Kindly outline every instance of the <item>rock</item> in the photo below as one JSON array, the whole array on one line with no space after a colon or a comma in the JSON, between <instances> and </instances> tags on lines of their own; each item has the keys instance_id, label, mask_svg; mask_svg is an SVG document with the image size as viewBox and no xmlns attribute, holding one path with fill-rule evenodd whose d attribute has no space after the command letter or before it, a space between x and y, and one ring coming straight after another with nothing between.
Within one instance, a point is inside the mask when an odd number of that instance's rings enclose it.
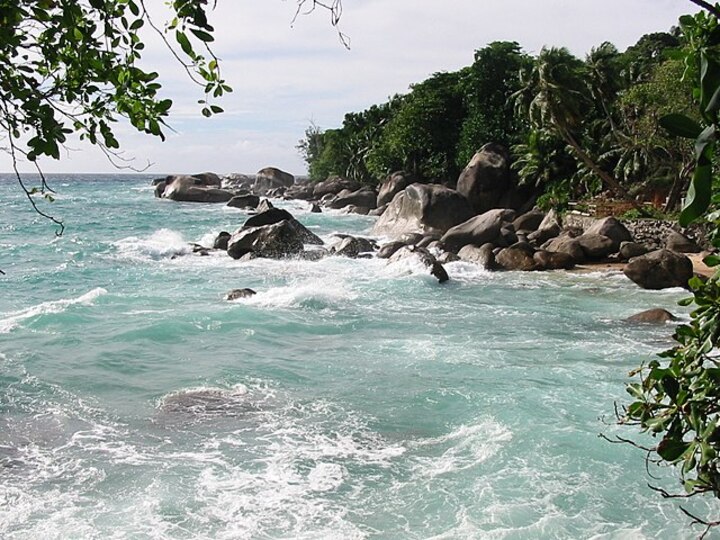
<instances>
[{"instance_id":1,"label":"rock","mask_svg":"<svg viewBox=\"0 0 720 540\"><path fill-rule=\"evenodd\" d=\"M517 243L519 239L511 223L509 223L501 227L501 228L497 243L502 247L508 247L513 245Z\"/></svg>"},{"instance_id":2,"label":"rock","mask_svg":"<svg viewBox=\"0 0 720 540\"><path fill-rule=\"evenodd\" d=\"M636 323L659 324L676 321L678 319L671 313L664 309L658 308L654 308L639 313L625 319L626 322Z\"/></svg>"},{"instance_id":3,"label":"rock","mask_svg":"<svg viewBox=\"0 0 720 540\"><path fill-rule=\"evenodd\" d=\"M450 251L457 251L464 246L470 244L481 246L486 243L495 243L499 237L502 226L514 218L514 211L505 209L495 209L469 219L451 228L442 236L441 240Z\"/></svg>"},{"instance_id":4,"label":"rock","mask_svg":"<svg viewBox=\"0 0 720 540\"><path fill-rule=\"evenodd\" d=\"M621 260L626 261L634 257L639 256L646 254L649 250L644 246L640 244L633 242L626 242L621 243L619 251L620 256Z\"/></svg>"},{"instance_id":5,"label":"rock","mask_svg":"<svg viewBox=\"0 0 720 540\"><path fill-rule=\"evenodd\" d=\"M538 230L556 227L560 230L562 229L562 224L560 218L555 210L551 209L540 224Z\"/></svg>"},{"instance_id":6,"label":"rock","mask_svg":"<svg viewBox=\"0 0 720 540\"><path fill-rule=\"evenodd\" d=\"M213 249L227 250L228 243L232 235L228 232L222 230L215 239L213 245Z\"/></svg>"},{"instance_id":7,"label":"rock","mask_svg":"<svg viewBox=\"0 0 720 540\"><path fill-rule=\"evenodd\" d=\"M206 172L190 175L193 177L200 181L200 185L212 187L216 187L220 188L222 185L222 180L218 174L211 172Z\"/></svg>"},{"instance_id":8,"label":"rock","mask_svg":"<svg viewBox=\"0 0 720 540\"><path fill-rule=\"evenodd\" d=\"M537 266L537 270L561 270L559 269L569 270L575 266L574 258L566 253L560 252L552 252L544 250L539 250L534 253L533 258Z\"/></svg>"},{"instance_id":9,"label":"rock","mask_svg":"<svg viewBox=\"0 0 720 540\"><path fill-rule=\"evenodd\" d=\"M251 208L256 209L260 202L260 198L256 195L248 194L246 195L237 195L228 201L227 206L231 207L240 208Z\"/></svg>"},{"instance_id":10,"label":"rock","mask_svg":"<svg viewBox=\"0 0 720 540\"><path fill-rule=\"evenodd\" d=\"M286 210L273 207L252 216L247 219L244 224L245 227L255 227L277 223L284 220L291 220L295 218Z\"/></svg>"},{"instance_id":11,"label":"rock","mask_svg":"<svg viewBox=\"0 0 720 540\"><path fill-rule=\"evenodd\" d=\"M368 215L371 210L370 208L352 205L348 205L341 210L341 213L346 214Z\"/></svg>"},{"instance_id":12,"label":"rock","mask_svg":"<svg viewBox=\"0 0 720 540\"><path fill-rule=\"evenodd\" d=\"M386 210L389 205L389 202L388 204L384 204L375 209L371 210L368 215L377 216L381 216Z\"/></svg>"},{"instance_id":13,"label":"rock","mask_svg":"<svg viewBox=\"0 0 720 540\"><path fill-rule=\"evenodd\" d=\"M270 190L283 187L287 188L293 185L295 180L293 175L274 167L266 167L257 172L255 178L252 191L257 194L265 194Z\"/></svg>"},{"instance_id":14,"label":"rock","mask_svg":"<svg viewBox=\"0 0 720 540\"><path fill-rule=\"evenodd\" d=\"M609 238L613 241L613 251L618 251L620 244L624 241L633 241L632 237L627 228L614 217L606 217L595 221L588 229L584 231L584 234L596 234L605 236Z\"/></svg>"},{"instance_id":15,"label":"rock","mask_svg":"<svg viewBox=\"0 0 720 540\"><path fill-rule=\"evenodd\" d=\"M165 183L165 187L160 194L162 198L168 199L180 202L197 202L214 203L227 202L234 196L234 192L214 187L208 187L201 183L203 181L191 176L171 176L166 179ZM155 191L160 191L159 188L162 184L158 184Z\"/></svg>"},{"instance_id":16,"label":"rock","mask_svg":"<svg viewBox=\"0 0 720 540\"><path fill-rule=\"evenodd\" d=\"M689 280L693 275L693 265L689 258L671 251L662 249L634 258L625 266L624 275L643 288L655 290L676 287L682 287L686 288Z\"/></svg>"},{"instance_id":17,"label":"rock","mask_svg":"<svg viewBox=\"0 0 720 540\"><path fill-rule=\"evenodd\" d=\"M343 256L351 258L358 258L359 255L363 253L373 252L375 250L376 246L375 242L371 239L349 236L345 236L338 244L331 246L330 253L339 256Z\"/></svg>"},{"instance_id":18,"label":"rock","mask_svg":"<svg viewBox=\"0 0 720 540\"><path fill-rule=\"evenodd\" d=\"M282 187L276 187L278 188L274 188L267 191L266 196L270 198L281 198L285 196L286 190L288 188Z\"/></svg>"},{"instance_id":19,"label":"rock","mask_svg":"<svg viewBox=\"0 0 720 540\"><path fill-rule=\"evenodd\" d=\"M406 245L403 241L392 241L381 246L377 253L376 257L382 259L387 259L391 257L395 252Z\"/></svg>"},{"instance_id":20,"label":"rock","mask_svg":"<svg viewBox=\"0 0 720 540\"><path fill-rule=\"evenodd\" d=\"M504 146L493 143L487 143L472 158L460 175L457 184L457 191L466 197L477 214L484 213L491 209L496 208L502 197L514 187L510 174L509 164L510 160L509 153Z\"/></svg>"},{"instance_id":21,"label":"rock","mask_svg":"<svg viewBox=\"0 0 720 540\"><path fill-rule=\"evenodd\" d=\"M445 264L461 260L459 256L451 252L443 252L435 259L440 263L444 265Z\"/></svg>"},{"instance_id":22,"label":"rock","mask_svg":"<svg viewBox=\"0 0 720 540\"><path fill-rule=\"evenodd\" d=\"M255 181L255 177L256 176L236 173L232 173L224 178L222 187L233 190L246 190L249 192L252 188Z\"/></svg>"},{"instance_id":23,"label":"rock","mask_svg":"<svg viewBox=\"0 0 720 540\"><path fill-rule=\"evenodd\" d=\"M313 213L321 213L322 211L320 207L316 204L314 202L311 206L310 212Z\"/></svg>"},{"instance_id":24,"label":"rock","mask_svg":"<svg viewBox=\"0 0 720 540\"><path fill-rule=\"evenodd\" d=\"M348 189L350 191L355 191L361 188L360 182L335 176L328 179L322 182L315 184L313 191L313 197L319 199L326 195L336 195L344 189Z\"/></svg>"},{"instance_id":25,"label":"rock","mask_svg":"<svg viewBox=\"0 0 720 540\"><path fill-rule=\"evenodd\" d=\"M585 233L578 237L577 240L581 247L585 255L586 259L593 260L601 260L606 258L616 250L614 241L606 236L598 234Z\"/></svg>"},{"instance_id":26,"label":"rock","mask_svg":"<svg viewBox=\"0 0 720 540\"><path fill-rule=\"evenodd\" d=\"M544 226L533 232L527 235L527 241L535 245L541 245L550 240L559 236L562 231L561 227L556 223L549 224L551 225Z\"/></svg>"},{"instance_id":27,"label":"rock","mask_svg":"<svg viewBox=\"0 0 720 540\"><path fill-rule=\"evenodd\" d=\"M497 264L506 270L532 271L537 269L537 264L534 259L534 248L526 243L518 243L500 251L496 257Z\"/></svg>"},{"instance_id":28,"label":"rock","mask_svg":"<svg viewBox=\"0 0 720 540\"><path fill-rule=\"evenodd\" d=\"M568 254L577 265L585 261L585 253L578 239L566 234L550 240L542 245L542 249L551 252Z\"/></svg>"},{"instance_id":29,"label":"rock","mask_svg":"<svg viewBox=\"0 0 720 540\"><path fill-rule=\"evenodd\" d=\"M401 192L397 194L384 213L376 222L372 230L374 235L386 235L396 237L407 232L416 232L424 234L443 233L452 227L469 219L473 214L471 207L465 198L455 191L439 184L424 184L414 183Z\"/></svg>"},{"instance_id":30,"label":"rock","mask_svg":"<svg viewBox=\"0 0 720 540\"><path fill-rule=\"evenodd\" d=\"M413 174L402 171L397 171L388 176L381 184L379 190L376 203L377 207L380 207L391 202L397 193L403 190L409 185L418 181Z\"/></svg>"},{"instance_id":31,"label":"rock","mask_svg":"<svg viewBox=\"0 0 720 540\"><path fill-rule=\"evenodd\" d=\"M432 235L422 237L419 241L414 244L418 246L418 247L429 248L430 244L434 242L438 241L438 238Z\"/></svg>"},{"instance_id":32,"label":"rock","mask_svg":"<svg viewBox=\"0 0 720 540\"><path fill-rule=\"evenodd\" d=\"M238 259L249 253L259 257L280 258L299 253L303 250L303 239L296 229L287 219L274 224L254 227L244 227L233 234L228 244L227 252L233 259Z\"/></svg>"},{"instance_id":33,"label":"rock","mask_svg":"<svg viewBox=\"0 0 720 540\"><path fill-rule=\"evenodd\" d=\"M234 289L228 292L225 296L225 300L231 301L244 298L248 298L255 295L257 293L253 290L248 288L244 288L240 289Z\"/></svg>"},{"instance_id":34,"label":"rock","mask_svg":"<svg viewBox=\"0 0 720 540\"><path fill-rule=\"evenodd\" d=\"M497 265L495 255L493 251L494 247L491 243L486 243L481 246L471 245L462 246L457 255L462 260L478 264L487 270L493 270L497 269Z\"/></svg>"},{"instance_id":35,"label":"rock","mask_svg":"<svg viewBox=\"0 0 720 540\"><path fill-rule=\"evenodd\" d=\"M375 192L366 188L362 188L355 191L338 194L333 200L328 203L328 206L333 209L341 209L351 205L358 207L363 207L368 209L368 212L376 207L377 196Z\"/></svg>"},{"instance_id":36,"label":"rock","mask_svg":"<svg viewBox=\"0 0 720 540\"><path fill-rule=\"evenodd\" d=\"M275 208L275 207L271 202L271 201L264 197L258 205L256 209L256 210L258 214Z\"/></svg>"},{"instance_id":37,"label":"rock","mask_svg":"<svg viewBox=\"0 0 720 540\"><path fill-rule=\"evenodd\" d=\"M527 231L528 233L533 232L538 230L546 217L545 213L539 210L532 210L524 214L515 219L512 224L515 231Z\"/></svg>"},{"instance_id":38,"label":"rock","mask_svg":"<svg viewBox=\"0 0 720 540\"><path fill-rule=\"evenodd\" d=\"M667 237L665 247L669 250L679 253L698 253L702 251L700 247L695 242L679 232L671 231Z\"/></svg>"},{"instance_id":39,"label":"rock","mask_svg":"<svg viewBox=\"0 0 720 540\"><path fill-rule=\"evenodd\" d=\"M304 250L298 254L298 257L304 260L316 262L324 258L329 255L329 251L323 248L318 249Z\"/></svg>"},{"instance_id":40,"label":"rock","mask_svg":"<svg viewBox=\"0 0 720 540\"><path fill-rule=\"evenodd\" d=\"M297 183L287 188L284 195L285 199L292 199L309 200L314 198L314 185L308 182L302 183Z\"/></svg>"},{"instance_id":41,"label":"rock","mask_svg":"<svg viewBox=\"0 0 720 540\"><path fill-rule=\"evenodd\" d=\"M413 246L404 246L393 254L388 261L389 264L411 258L416 259L430 270L431 275L437 278L441 284L449 280L449 276L440 262L426 249Z\"/></svg>"},{"instance_id":42,"label":"rock","mask_svg":"<svg viewBox=\"0 0 720 540\"><path fill-rule=\"evenodd\" d=\"M404 233L397 239L407 245L415 245L423 239L424 235L420 233L409 233Z\"/></svg>"}]
</instances>

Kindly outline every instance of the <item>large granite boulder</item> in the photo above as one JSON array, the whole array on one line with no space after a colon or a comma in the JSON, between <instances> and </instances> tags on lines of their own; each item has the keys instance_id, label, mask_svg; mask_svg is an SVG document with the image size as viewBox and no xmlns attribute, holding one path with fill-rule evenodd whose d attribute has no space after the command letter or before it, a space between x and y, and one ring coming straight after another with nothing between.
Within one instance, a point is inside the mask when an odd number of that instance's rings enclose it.
<instances>
[{"instance_id":1,"label":"large granite boulder","mask_svg":"<svg viewBox=\"0 0 720 540\"><path fill-rule=\"evenodd\" d=\"M666 310L661 308L653 308L636 314L625 319L626 322L649 324L662 324L676 321L677 319L673 314Z\"/></svg>"},{"instance_id":2,"label":"large granite boulder","mask_svg":"<svg viewBox=\"0 0 720 540\"><path fill-rule=\"evenodd\" d=\"M542 249L554 253L564 253L571 257L575 264L579 264L585 261L585 253L578 239L567 234L562 235L552 239L542 245Z\"/></svg>"},{"instance_id":3,"label":"large granite boulder","mask_svg":"<svg viewBox=\"0 0 720 540\"><path fill-rule=\"evenodd\" d=\"M397 171L388 176L380 185L377 197L377 206L379 207L389 203L392 201L396 194L403 190L413 183L418 181L413 174L403 171Z\"/></svg>"},{"instance_id":4,"label":"large granite boulder","mask_svg":"<svg viewBox=\"0 0 720 540\"><path fill-rule=\"evenodd\" d=\"M488 143L481 148L472 158L460 175L457 184L457 191L466 197L474 209L475 213L480 214L497 207L504 195L515 187L510 172L510 155L504 146L493 143Z\"/></svg>"},{"instance_id":5,"label":"large granite boulder","mask_svg":"<svg viewBox=\"0 0 720 540\"><path fill-rule=\"evenodd\" d=\"M342 209L351 206L362 208L373 209L376 207L377 196L375 192L367 188L362 188L355 191L342 191L333 199L329 201L328 206L333 209Z\"/></svg>"},{"instance_id":6,"label":"large granite boulder","mask_svg":"<svg viewBox=\"0 0 720 540\"><path fill-rule=\"evenodd\" d=\"M218 188L222 186L222 180L220 176L215 173L211 172L204 172L202 173L193 174L192 177L200 181L200 185L211 187L218 187Z\"/></svg>"},{"instance_id":7,"label":"large granite boulder","mask_svg":"<svg viewBox=\"0 0 720 540\"><path fill-rule=\"evenodd\" d=\"M666 239L666 249L679 253L698 253L703 250L695 242L684 235L676 231L670 231Z\"/></svg>"},{"instance_id":8,"label":"large granite boulder","mask_svg":"<svg viewBox=\"0 0 720 540\"><path fill-rule=\"evenodd\" d=\"M227 206L237 208L247 208L256 209L260 202L259 196L252 194L246 194L244 195L237 195L228 201Z\"/></svg>"},{"instance_id":9,"label":"large granite boulder","mask_svg":"<svg viewBox=\"0 0 720 540\"><path fill-rule=\"evenodd\" d=\"M457 255L461 260L477 264L488 270L495 270L497 267L495 255L493 251L494 247L491 243L486 243L481 246L471 245L465 245L459 250Z\"/></svg>"},{"instance_id":10,"label":"large granite boulder","mask_svg":"<svg viewBox=\"0 0 720 540\"><path fill-rule=\"evenodd\" d=\"M538 230L546 217L546 214L540 210L532 210L517 217L513 222L513 226L516 231L520 231L533 232Z\"/></svg>"},{"instance_id":11,"label":"large granite boulder","mask_svg":"<svg viewBox=\"0 0 720 540\"><path fill-rule=\"evenodd\" d=\"M234 259L239 259L250 252L259 257L274 258L280 258L299 253L303 251L303 239L301 234L287 219L274 224L255 227L244 227L234 233L228 243L227 253Z\"/></svg>"},{"instance_id":12,"label":"large granite boulder","mask_svg":"<svg viewBox=\"0 0 720 540\"><path fill-rule=\"evenodd\" d=\"M689 280L693 277L693 265L688 257L668 250L662 249L634 258L625 266L624 273L628 278L643 288L655 290L676 287L686 288Z\"/></svg>"},{"instance_id":13,"label":"large granite boulder","mask_svg":"<svg viewBox=\"0 0 720 540\"><path fill-rule=\"evenodd\" d=\"M192 176L182 175L168 176L163 183L157 184L155 194L159 197L176 201L184 202L227 203L235 194L231 191L206 185L202 179Z\"/></svg>"},{"instance_id":14,"label":"large granite boulder","mask_svg":"<svg viewBox=\"0 0 720 540\"><path fill-rule=\"evenodd\" d=\"M442 236L441 240L448 250L457 251L464 246L470 244L478 246L488 243L496 243L499 236L504 225L511 222L515 215L514 211L506 209L494 209L469 219L451 228Z\"/></svg>"},{"instance_id":15,"label":"large granite boulder","mask_svg":"<svg viewBox=\"0 0 720 540\"><path fill-rule=\"evenodd\" d=\"M551 252L544 250L538 250L532 255L538 270L571 270L575 265L574 258L566 253L560 252Z\"/></svg>"},{"instance_id":16,"label":"large granite boulder","mask_svg":"<svg viewBox=\"0 0 720 540\"><path fill-rule=\"evenodd\" d=\"M346 189L352 192L362 188L361 184L355 180L348 179L336 176L315 184L313 191L313 196L315 199L319 199L328 194L335 195Z\"/></svg>"},{"instance_id":17,"label":"large granite boulder","mask_svg":"<svg viewBox=\"0 0 720 540\"><path fill-rule=\"evenodd\" d=\"M401 192L397 194L384 213L376 222L371 233L375 235L386 235L396 237L408 232L415 232L425 234L441 234L452 227L469 219L474 214L467 200L454 190L438 184L426 184L414 183Z\"/></svg>"},{"instance_id":18,"label":"large granite boulder","mask_svg":"<svg viewBox=\"0 0 720 540\"><path fill-rule=\"evenodd\" d=\"M285 220L289 220L293 219L292 214L286 210L274 207L271 207L247 219L244 224L245 227L254 227L273 224Z\"/></svg>"},{"instance_id":19,"label":"large granite boulder","mask_svg":"<svg viewBox=\"0 0 720 540\"><path fill-rule=\"evenodd\" d=\"M295 180L294 176L291 174L274 167L266 167L257 172L255 178L252 191L257 194L265 194L274 189L279 188L287 188L293 185Z\"/></svg>"},{"instance_id":20,"label":"large granite boulder","mask_svg":"<svg viewBox=\"0 0 720 540\"><path fill-rule=\"evenodd\" d=\"M592 234L602 235L610 238L613 242L613 250L618 251L621 243L625 241L633 241L632 236L626 227L614 217L607 217L596 220L584 233L589 235Z\"/></svg>"},{"instance_id":21,"label":"large granite boulder","mask_svg":"<svg viewBox=\"0 0 720 540\"><path fill-rule=\"evenodd\" d=\"M602 260L606 258L611 254L617 251L615 247L615 242L610 238L606 236L598 234L585 233L576 238L581 247L587 259L592 260Z\"/></svg>"},{"instance_id":22,"label":"large granite boulder","mask_svg":"<svg viewBox=\"0 0 720 540\"><path fill-rule=\"evenodd\" d=\"M348 235L341 238L339 242L331 246L330 253L337 256L342 256L352 258L357 258L362 254L372 253L377 248L377 244L373 240L366 238L352 236Z\"/></svg>"},{"instance_id":23,"label":"large granite boulder","mask_svg":"<svg viewBox=\"0 0 720 540\"><path fill-rule=\"evenodd\" d=\"M297 183L287 188L284 195L285 199L291 199L310 200L314 198L314 191L315 185L307 181L302 183Z\"/></svg>"},{"instance_id":24,"label":"large granite boulder","mask_svg":"<svg viewBox=\"0 0 720 540\"><path fill-rule=\"evenodd\" d=\"M429 269L430 274L437 278L440 283L444 283L450 279L445 269L442 265L427 249L414 246L404 246L393 254L388 260L388 264L396 263L405 260L416 260Z\"/></svg>"},{"instance_id":25,"label":"large granite boulder","mask_svg":"<svg viewBox=\"0 0 720 540\"><path fill-rule=\"evenodd\" d=\"M536 270L538 265L534 259L535 248L526 243L521 242L503 249L496 255L496 261L499 266L506 270L529 271Z\"/></svg>"}]
</instances>

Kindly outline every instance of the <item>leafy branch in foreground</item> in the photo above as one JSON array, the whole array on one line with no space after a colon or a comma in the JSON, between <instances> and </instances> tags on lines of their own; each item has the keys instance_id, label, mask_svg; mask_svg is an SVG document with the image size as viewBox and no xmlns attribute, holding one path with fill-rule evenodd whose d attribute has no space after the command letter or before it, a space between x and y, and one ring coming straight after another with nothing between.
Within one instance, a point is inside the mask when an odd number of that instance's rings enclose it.
<instances>
[{"instance_id":1,"label":"leafy branch in foreground","mask_svg":"<svg viewBox=\"0 0 720 540\"><path fill-rule=\"evenodd\" d=\"M680 304L693 307L690 322L677 327L674 337L677 344L631 374L640 380L627 386L633 401L618 414L621 423L638 426L641 431L650 434L660 442L647 449L649 461L679 467L683 492L674 494L654 487L664 498L689 498L706 493L720 499L720 356L718 349L720 342L720 271L709 279L692 278L689 283L693 296ZM714 247L720 247L720 220L719 201L713 187L716 175L717 135L720 129L720 27L717 22L720 11L717 5L706 12L680 17L681 27L688 46L685 75L696 81L693 92L700 109L701 123L681 114L667 115L660 122L673 136L695 139L695 168L686 203L680 216L680 224L684 226L701 219L708 223ZM702 519L681 507L693 524L705 526L704 536L720 521ZM720 266L720 257L711 254L703 261L710 267Z\"/></svg>"},{"instance_id":2,"label":"leafy branch in foreground","mask_svg":"<svg viewBox=\"0 0 720 540\"><path fill-rule=\"evenodd\" d=\"M125 121L139 131L165 140L163 131L173 101L162 97L158 73L139 67L145 44L140 35L147 30L158 34L176 60L183 66L191 81L200 87L204 96L199 101L202 114L207 117L223 112L214 100L233 90L222 77L219 60L213 52L214 28L208 22L208 0L171 0L165 3L168 15L166 24L156 25L146 6L146 0L0 0L0 140L4 141L0 149L10 156L16 179L35 211L59 225L56 235L64 231L61 221L40 210L34 196L38 193L50 201L52 194L43 174L38 188L28 188L18 169L19 160L35 162L42 157L60 159L61 151L71 133L99 147L116 167L131 169L119 150L120 144L115 134L115 123ZM331 24L337 28L341 13L341 1L297 0L298 12L323 8L331 12Z\"/></svg>"}]
</instances>

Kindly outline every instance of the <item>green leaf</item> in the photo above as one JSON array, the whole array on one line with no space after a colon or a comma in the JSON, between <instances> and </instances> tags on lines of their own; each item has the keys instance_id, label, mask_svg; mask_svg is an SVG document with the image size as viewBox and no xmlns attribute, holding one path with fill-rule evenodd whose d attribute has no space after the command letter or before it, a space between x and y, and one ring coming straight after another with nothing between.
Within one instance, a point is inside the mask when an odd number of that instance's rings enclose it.
<instances>
[{"instance_id":1,"label":"green leaf","mask_svg":"<svg viewBox=\"0 0 720 540\"><path fill-rule=\"evenodd\" d=\"M191 44L186 34L179 30L176 30L176 39L184 53L192 58L195 54Z\"/></svg>"},{"instance_id":2,"label":"green leaf","mask_svg":"<svg viewBox=\"0 0 720 540\"><path fill-rule=\"evenodd\" d=\"M191 28L190 31L191 32L201 41L206 43L214 41L214 37L209 33L205 31Z\"/></svg>"},{"instance_id":3,"label":"green leaf","mask_svg":"<svg viewBox=\"0 0 720 540\"><path fill-rule=\"evenodd\" d=\"M210 107L213 113L221 113L225 111L220 107L216 105L211 105Z\"/></svg>"},{"instance_id":4,"label":"green leaf","mask_svg":"<svg viewBox=\"0 0 720 540\"><path fill-rule=\"evenodd\" d=\"M680 458L690 445L691 444L674 438L664 438L657 447L657 452L660 457L669 462L673 462Z\"/></svg>"},{"instance_id":5,"label":"green leaf","mask_svg":"<svg viewBox=\"0 0 720 540\"><path fill-rule=\"evenodd\" d=\"M702 216L707 209L710 203L712 194L712 168L711 164L700 166L696 166L689 190L688 188L686 203L680 214L679 222L682 226L686 226Z\"/></svg>"},{"instance_id":6,"label":"green leaf","mask_svg":"<svg viewBox=\"0 0 720 540\"><path fill-rule=\"evenodd\" d=\"M700 136L703 130L699 123L684 115L680 114L669 114L659 119L659 124L671 134L675 136L694 139Z\"/></svg>"},{"instance_id":7,"label":"green leaf","mask_svg":"<svg viewBox=\"0 0 720 540\"><path fill-rule=\"evenodd\" d=\"M716 255L708 255L703 259L703 263L709 267L714 267L720 265L720 256Z\"/></svg>"}]
</instances>

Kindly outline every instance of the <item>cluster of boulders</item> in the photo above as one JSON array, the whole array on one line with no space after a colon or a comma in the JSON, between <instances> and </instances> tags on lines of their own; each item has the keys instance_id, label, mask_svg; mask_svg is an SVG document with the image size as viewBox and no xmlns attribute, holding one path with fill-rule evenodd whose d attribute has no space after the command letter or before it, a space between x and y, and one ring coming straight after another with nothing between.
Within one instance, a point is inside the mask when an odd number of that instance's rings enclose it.
<instances>
[{"instance_id":1,"label":"cluster of boulders","mask_svg":"<svg viewBox=\"0 0 720 540\"><path fill-rule=\"evenodd\" d=\"M334 176L318 183L295 179L292 175L272 167L264 168L255 175L234 175L223 179L212 173L187 176L172 176L156 181L156 196L179 201L224 202L228 205L257 212L233 233L224 232L217 238L215 248L224 249L235 259L294 256L315 259L329 255L356 257L374 256L392 261L411 257L424 265L441 281L448 279L443 264L458 260L476 263L488 270L532 271L570 269L579 264L602 262L624 262L626 275L641 287L652 289L686 286L693 273L692 262L683 254L700 251L700 247L691 239L674 230L661 229L664 239L650 242L648 228L640 223L633 225L636 237L617 219L609 217L582 224L563 223L555 212L545 213L533 208L534 194L518 186L510 169L510 159L506 149L496 144L487 144L475 154L454 185L420 182L412 174L401 171L390 174L376 190L349 179ZM276 208L263 196L310 201L313 212L319 212L321 206L345 212L379 216L372 230L373 236L390 238L389 242L380 246L370 239L339 235L331 246L323 246L323 241L297 221L288 211Z\"/></svg>"}]
</instances>

